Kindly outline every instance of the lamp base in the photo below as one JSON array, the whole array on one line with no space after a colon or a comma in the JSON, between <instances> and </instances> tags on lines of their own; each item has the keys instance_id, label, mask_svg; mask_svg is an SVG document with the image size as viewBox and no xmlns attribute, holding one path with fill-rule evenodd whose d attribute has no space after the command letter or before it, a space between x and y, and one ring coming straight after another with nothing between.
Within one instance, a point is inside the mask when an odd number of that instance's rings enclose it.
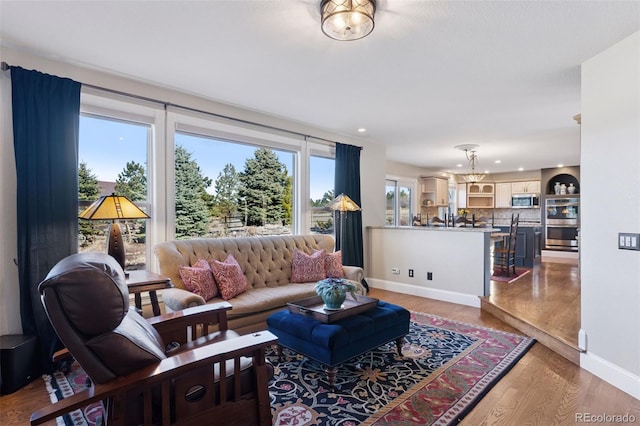
<instances>
[{"instance_id":1,"label":"lamp base","mask_svg":"<svg viewBox=\"0 0 640 426\"><path fill-rule=\"evenodd\" d=\"M125 266L125 250L120 227L118 223L112 222L109 228L109 233L107 253L115 259L120 265L124 272ZM127 275L125 272L125 276Z\"/></svg>"}]
</instances>

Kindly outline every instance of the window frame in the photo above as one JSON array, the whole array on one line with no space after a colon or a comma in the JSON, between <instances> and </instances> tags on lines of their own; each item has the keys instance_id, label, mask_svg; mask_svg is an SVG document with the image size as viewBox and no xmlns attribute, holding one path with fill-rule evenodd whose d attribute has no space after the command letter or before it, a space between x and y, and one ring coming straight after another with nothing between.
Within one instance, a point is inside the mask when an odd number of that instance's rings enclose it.
<instances>
[{"instance_id":1,"label":"window frame","mask_svg":"<svg viewBox=\"0 0 640 426\"><path fill-rule=\"evenodd\" d=\"M157 178L158 173L157 168L159 158L161 154L158 149L157 141L163 137L165 124L164 112L160 105L149 101L139 100L133 102L131 98L123 95L102 92L88 87L81 89L80 114L95 118L149 126L147 134L147 213L150 217L147 221L145 241L145 261L146 269L156 271L158 270L153 254L153 246L163 240L164 234L163 229L160 225L163 221L161 204L163 188Z\"/></svg>"},{"instance_id":2,"label":"window frame","mask_svg":"<svg viewBox=\"0 0 640 426\"><path fill-rule=\"evenodd\" d=\"M386 209L386 199L388 183L393 181L395 194L393 224L387 224L385 212L385 227L412 227L412 220L417 210L417 198L419 198L417 190L418 186L417 179L415 179L404 177L387 175L385 178L385 190L384 194L385 200L385 211ZM409 218L407 225L399 225L400 211L400 195L399 188L401 187L407 187L410 189Z\"/></svg>"}]
</instances>

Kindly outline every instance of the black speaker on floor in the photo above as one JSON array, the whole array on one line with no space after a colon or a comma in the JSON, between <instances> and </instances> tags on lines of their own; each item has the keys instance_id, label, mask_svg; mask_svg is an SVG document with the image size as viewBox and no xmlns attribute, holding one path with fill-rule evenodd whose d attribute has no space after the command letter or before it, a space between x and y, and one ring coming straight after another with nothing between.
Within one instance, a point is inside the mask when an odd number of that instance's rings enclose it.
<instances>
[{"instance_id":1,"label":"black speaker on floor","mask_svg":"<svg viewBox=\"0 0 640 426\"><path fill-rule=\"evenodd\" d=\"M37 339L35 336L19 335L4 335L0 337L0 394L9 394L18 390L36 378L38 372L36 355L37 345Z\"/></svg>"}]
</instances>

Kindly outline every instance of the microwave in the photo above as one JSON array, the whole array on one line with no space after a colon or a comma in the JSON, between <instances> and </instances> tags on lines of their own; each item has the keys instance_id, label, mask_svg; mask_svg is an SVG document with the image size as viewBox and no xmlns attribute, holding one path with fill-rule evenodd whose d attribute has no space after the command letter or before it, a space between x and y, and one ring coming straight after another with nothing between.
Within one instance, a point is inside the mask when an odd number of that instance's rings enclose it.
<instances>
[{"instance_id":1,"label":"microwave","mask_svg":"<svg viewBox=\"0 0 640 426\"><path fill-rule=\"evenodd\" d=\"M513 194L511 198L511 208L534 208L540 206L539 198L539 194Z\"/></svg>"}]
</instances>

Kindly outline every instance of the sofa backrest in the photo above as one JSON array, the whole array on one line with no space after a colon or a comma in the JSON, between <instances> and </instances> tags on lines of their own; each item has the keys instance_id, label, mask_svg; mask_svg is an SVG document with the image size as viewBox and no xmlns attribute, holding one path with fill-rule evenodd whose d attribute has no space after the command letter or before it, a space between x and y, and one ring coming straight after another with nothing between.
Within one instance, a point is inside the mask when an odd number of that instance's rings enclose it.
<instances>
[{"instance_id":1,"label":"sofa backrest","mask_svg":"<svg viewBox=\"0 0 640 426\"><path fill-rule=\"evenodd\" d=\"M296 248L310 255L314 249L324 249L328 252L333 252L334 246L333 236L317 234L318 235L295 235L225 238L201 238L169 241L157 244L154 248L159 263L160 273L170 279L175 287L185 289L185 285L179 275L179 266L191 266L200 259L224 261L228 254L232 254L237 260L247 278L249 288L272 287L290 283L293 253Z\"/></svg>"}]
</instances>

